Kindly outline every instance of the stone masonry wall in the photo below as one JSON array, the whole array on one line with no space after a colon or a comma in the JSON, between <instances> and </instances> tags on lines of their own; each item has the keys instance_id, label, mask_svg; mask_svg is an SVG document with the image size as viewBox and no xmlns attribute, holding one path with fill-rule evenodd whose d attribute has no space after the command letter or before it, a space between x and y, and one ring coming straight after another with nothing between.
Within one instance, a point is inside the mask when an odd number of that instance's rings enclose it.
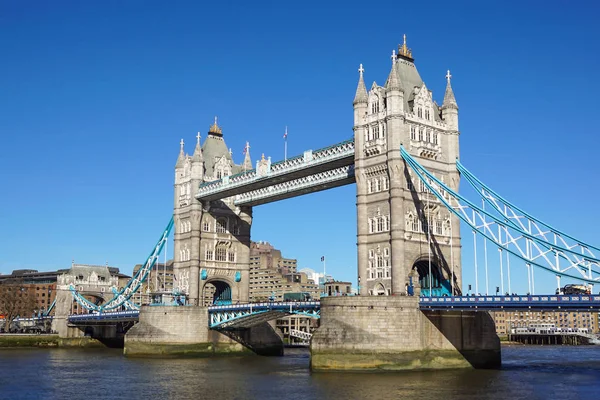
<instances>
[{"instance_id":1,"label":"stone masonry wall","mask_svg":"<svg viewBox=\"0 0 600 400\"><path fill-rule=\"evenodd\" d=\"M147 356L151 355L182 354L209 355L217 353L245 353L249 351L240 344L215 331L209 330L208 325L208 309L204 307L183 307L154 306L150 307L142 307L139 322L128 331L125 337L125 343L124 354L129 355Z\"/></svg>"},{"instance_id":2,"label":"stone masonry wall","mask_svg":"<svg viewBox=\"0 0 600 400\"><path fill-rule=\"evenodd\" d=\"M427 369L469 367L496 367L500 365L500 344L495 332L493 321L486 312L423 312L419 310L417 297L356 297L325 298L321 300L321 326L314 334L311 343L311 369L316 370L410 369Z\"/></svg>"}]
</instances>

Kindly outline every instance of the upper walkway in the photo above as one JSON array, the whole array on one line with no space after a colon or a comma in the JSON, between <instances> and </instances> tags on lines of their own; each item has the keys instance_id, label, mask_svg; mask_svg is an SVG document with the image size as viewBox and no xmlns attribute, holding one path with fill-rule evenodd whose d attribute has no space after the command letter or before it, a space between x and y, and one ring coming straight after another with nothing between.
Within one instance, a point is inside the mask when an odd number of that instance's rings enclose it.
<instances>
[{"instance_id":1,"label":"upper walkway","mask_svg":"<svg viewBox=\"0 0 600 400\"><path fill-rule=\"evenodd\" d=\"M354 141L351 139L346 141L314 151L310 150L306 151L301 155L273 163L268 160L262 160L257 163L257 168L210 182L206 182L201 184L196 195L197 200L210 201L236 196L233 204L253 206L296 196L307 193L323 190L355 182L354 171Z\"/></svg>"},{"instance_id":2,"label":"upper walkway","mask_svg":"<svg viewBox=\"0 0 600 400\"><path fill-rule=\"evenodd\" d=\"M443 297L424 297L420 298L420 306L421 310L484 310L492 311L513 310L529 310L552 311L566 310L569 311L581 311L600 310L600 295L529 295L527 296L465 296Z\"/></svg>"}]
</instances>

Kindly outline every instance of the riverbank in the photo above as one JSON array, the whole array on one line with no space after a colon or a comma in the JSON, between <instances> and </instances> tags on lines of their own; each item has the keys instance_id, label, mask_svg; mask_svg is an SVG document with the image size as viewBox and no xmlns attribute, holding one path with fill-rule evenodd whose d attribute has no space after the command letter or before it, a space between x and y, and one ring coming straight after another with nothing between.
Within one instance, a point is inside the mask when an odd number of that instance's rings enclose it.
<instances>
[{"instance_id":1,"label":"riverbank","mask_svg":"<svg viewBox=\"0 0 600 400\"><path fill-rule=\"evenodd\" d=\"M101 348L105 347L102 343L89 337L65 338L61 338L57 335L47 334L0 334L0 348L25 348L29 347L36 348Z\"/></svg>"}]
</instances>

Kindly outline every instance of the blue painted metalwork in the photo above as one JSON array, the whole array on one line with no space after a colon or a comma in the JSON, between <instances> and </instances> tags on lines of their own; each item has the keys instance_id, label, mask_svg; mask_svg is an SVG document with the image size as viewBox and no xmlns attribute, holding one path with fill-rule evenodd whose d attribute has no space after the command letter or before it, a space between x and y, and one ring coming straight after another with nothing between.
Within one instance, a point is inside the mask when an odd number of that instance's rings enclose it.
<instances>
[{"instance_id":1,"label":"blue painted metalwork","mask_svg":"<svg viewBox=\"0 0 600 400\"><path fill-rule=\"evenodd\" d=\"M48 308L48 309L43 312L41 316L46 317L48 316L55 306L56 302L56 297L51 304Z\"/></svg>"},{"instance_id":2,"label":"blue painted metalwork","mask_svg":"<svg viewBox=\"0 0 600 400\"><path fill-rule=\"evenodd\" d=\"M203 269L201 271L201 279L204 280L208 279L208 274L207 270Z\"/></svg>"},{"instance_id":3,"label":"blue painted metalwork","mask_svg":"<svg viewBox=\"0 0 600 400\"><path fill-rule=\"evenodd\" d=\"M117 309L127 302L135 292L136 293L148 277L150 272L156 263L161 252L173 227L174 219L172 216L169 222L156 245L144 264L144 265L122 289L114 297L104 304L98 305L90 302L77 292L73 284L69 288L73 296L81 306L90 311L107 311Z\"/></svg>"},{"instance_id":4,"label":"blue painted metalwork","mask_svg":"<svg viewBox=\"0 0 600 400\"><path fill-rule=\"evenodd\" d=\"M489 310L551 310L558 311L562 310L577 311L581 311L600 310L600 295L532 295L528 296L482 296L424 297L420 298L420 306L421 310L480 310L484 311Z\"/></svg>"},{"instance_id":5,"label":"blue painted metalwork","mask_svg":"<svg viewBox=\"0 0 600 400\"><path fill-rule=\"evenodd\" d=\"M68 322L72 324L78 324L82 325L96 323L107 322L138 321L139 319L139 310L128 310L130 311L107 312L96 312L88 314L80 314L72 315L68 316Z\"/></svg>"},{"instance_id":6,"label":"blue painted metalwork","mask_svg":"<svg viewBox=\"0 0 600 400\"><path fill-rule=\"evenodd\" d=\"M310 301L308 302L272 302L256 303L240 304L224 306L213 306L209 307L209 327L212 329L224 329L232 326L242 321L247 318L271 312L274 320L278 315L302 315L314 318L320 318L320 301Z\"/></svg>"},{"instance_id":7,"label":"blue painted metalwork","mask_svg":"<svg viewBox=\"0 0 600 400\"><path fill-rule=\"evenodd\" d=\"M235 274L235 279L234 277L235 282L241 282L241 280L242 276L240 271L237 271Z\"/></svg>"},{"instance_id":8,"label":"blue painted metalwork","mask_svg":"<svg viewBox=\"0 0 600 400\"><path fill-rule=\"evenodd\" d=\"M552 273L585 282L596 283L600 281L600 261L585 255L585 259L594 261L587 264L587 268L582 268L576 263L561 269L558 264L554 264L554 258L564 258L565 254L559 246L529 232L517 224L507 221L506 216L500 216L475 204L451 189L443 182L438 179L421 165L402 147L401 155L406 162L431 193L451 212L458 217L480 235L486 238L503 250L519 258L528 264ZM500 234L492 231L489 226L496 224L507 236L510 232L514 232L506 242L500 241ZM522 248L517 245L520 240L525 240L529 253L524 252ZM466 209L473 211L473 218L467 215ZM572 267L576 269L581 275L571 273ZM475 214L481 220L481 224L476 223ZM535 255L531 251L534 247L537 252ZM574 253L571 249L566 253ZM535 246L529 246L531 242ZM450 203L455 201L456 205Z\"/></svg>"}]
</instances>

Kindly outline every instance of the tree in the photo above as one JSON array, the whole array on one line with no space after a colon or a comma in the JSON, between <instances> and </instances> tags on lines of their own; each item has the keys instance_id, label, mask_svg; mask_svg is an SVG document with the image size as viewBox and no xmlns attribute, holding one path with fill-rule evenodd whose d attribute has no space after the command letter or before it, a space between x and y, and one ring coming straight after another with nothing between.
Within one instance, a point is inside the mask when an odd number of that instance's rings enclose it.
<instances>
[{"instance_id":1,"label":"tree","mask_svg":"<svg viewBox=\"0 0 600 400\"><path fill-rule=\"evenodd\" d=\"M33 287L27 287L22 280L15 279L13 280L8 280L0 284L0 314L3 314L5 319L5 332L9 332L11 323L18 317L29 317L34 313L37 308L37 303Z\"/></svg>"}]
</instances>

